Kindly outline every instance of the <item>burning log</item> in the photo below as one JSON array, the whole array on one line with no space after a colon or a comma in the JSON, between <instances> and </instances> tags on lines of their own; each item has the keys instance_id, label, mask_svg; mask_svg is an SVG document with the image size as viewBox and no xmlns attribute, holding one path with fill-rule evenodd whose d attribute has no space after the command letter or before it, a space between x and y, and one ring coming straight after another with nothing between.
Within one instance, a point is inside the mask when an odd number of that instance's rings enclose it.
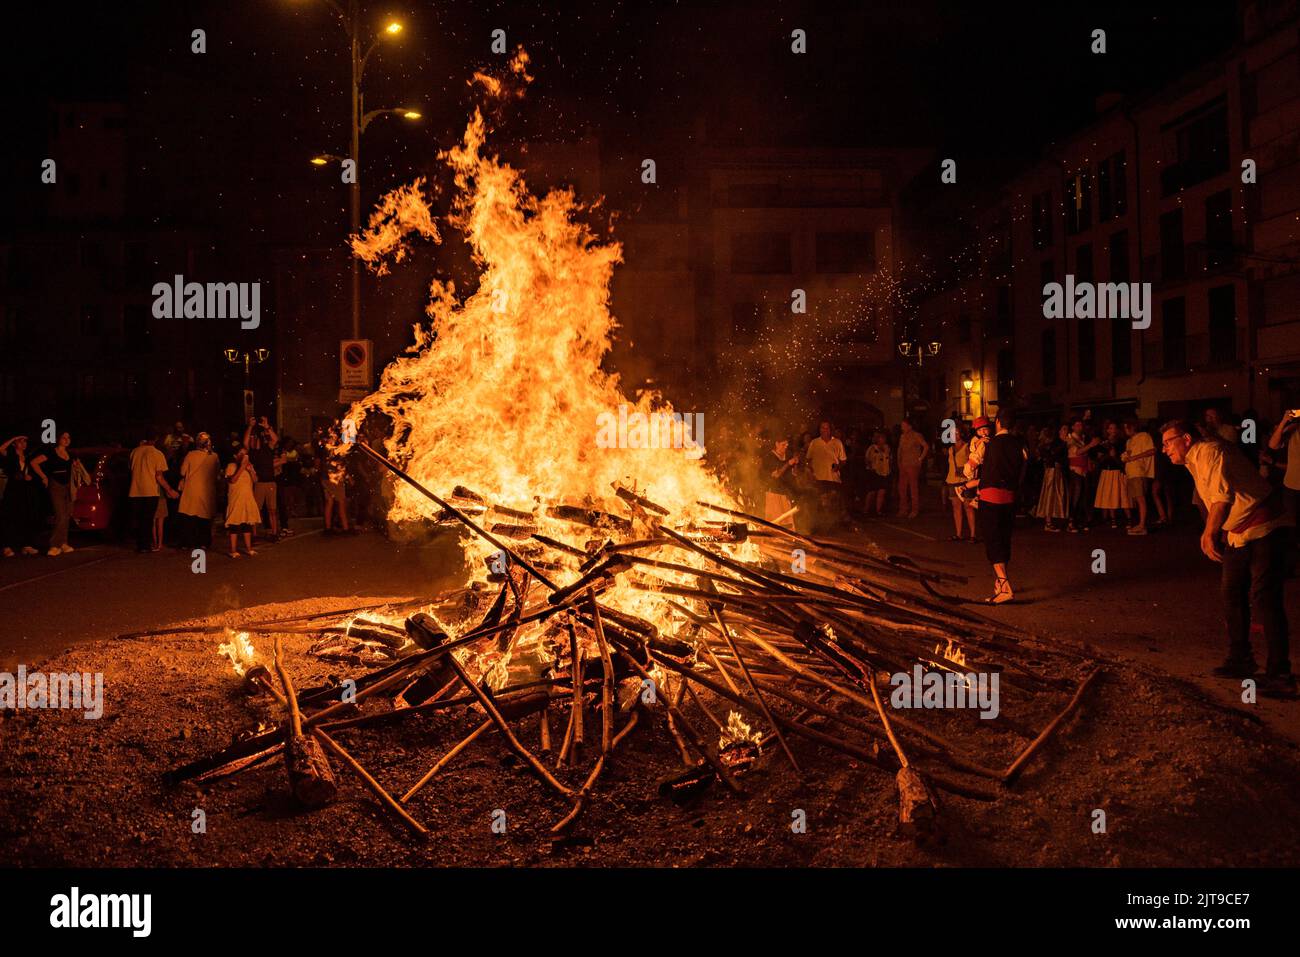
<instances>
[{"instance_id":1,"label":"burning log","mask_svg":"<svg viewBox=\"0 0 1300 957\"><path fill-rule=\"evenodd\" d=\"M614 680L614 671L608 645L606 640L594 589L588 589L587 596L589 602L601 659L603 675L601 690L602 710L602 756L611 750L613 730Z\"/></svg>"},{"instance_id":2,"label":"burning log","mask_svg":"<svg viewBox=\"0 0 1300 957\"><path fill-rule=\"evenodd\" d=\"M430 491L396 465L363 442L358 442L355 446L406 482L449 514L507 555L517 564L526 569L535 577L550 589L554 590L556 586L533 566L490 533L482 528L466 515L449 504Z\"/></svg>"},{"instance_id":3,"label":"burning log","mask_svg":"<svg viewBox=\"0 0 1300 957\"><path fill-rule=\"evenodd\" d=\"M712 612L717 624L740 668L759 707L781 746L795 773L802 779L802 771L784 739L774 718L755 683L747 664L740 654L730 632L717 609L713 607Z\"/></svg>"},{"instance_id":4,"label":"burning log","mask_svg":"<svg viewBox=\"0 0 1300 957\"><path fill-rule=\"evenodd\" d=\"M337 793L337 784L327 758L316 741L304 735L301 715L292 681L281 660L281 644L278 638L275 643L274 664L289 706L290 724L285 737L284 752L291 792L306 807L319 807L332 801Z\"/></svg>"},{"instance_id":5,"label":"burning log","mask_svg":"<svg viewBox=\"0 0 1300 957\"><path fill-rule=\"evenodd\" d=\"M566 505L552 505L547 507L546 514L550 517L576 524L594 528L603 528L625 533L632 532L632 523L628 519L599 510Z\"/></svg>"}]
</instances>

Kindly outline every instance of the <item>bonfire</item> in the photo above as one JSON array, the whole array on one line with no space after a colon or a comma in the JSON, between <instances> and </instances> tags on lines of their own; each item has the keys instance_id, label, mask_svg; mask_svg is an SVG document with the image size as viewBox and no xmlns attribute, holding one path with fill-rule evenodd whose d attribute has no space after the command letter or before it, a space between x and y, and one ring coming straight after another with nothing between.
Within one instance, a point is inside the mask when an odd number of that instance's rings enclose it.
<instances>
[{"instance_id":1,"label":"bonfire","mask_svg":"<svg viewBox=\"0 0 1300 957\"><path fill-rule=\"evenodd\" d=\"M449 229L461 233L480 272L477 287L461 295L451 282L433 281L426 325L416 326L413 346L384 370L378 390L349 410L346 452L375 460L392 480L391 522L446 525L458 531L467 557L464 586L446 595L320 621L263 622L223 648L239 674L257 658L246 637L307 630L319 637L311 653L357 668L348 678L298 693L276 646L277 687L264 667L250 693L272 694L284 704L284 723L171 772L170 780L216 780L285 755L293 793L308 807L328 802L336 794L330 756L351 772L415 835L427 833L408 805L480 737L496 736L558 801L554 834L567 834L599 793L602 775L630 733L665 734L681 757L681 771L659 785L672 798L716 783L738 793L755 762L780 762L801 776L800 751L820 747L879 768L897 783L901 822L925 827L936 818L938 790L969 800L995 800L1071 713L1097 672L1087 660L1049 640L971 612L946 591L964 578L873 544L816 539L749 514L742 496L711 470L700 432L658 392L625 395L618 376L604 367L617 327L610 309L610 282L622 250L584 225L580 200L567 190L534 195L520 172L491 154L487 104L475 110L460 144L443 155L456 193L448 215L435 215L421 180L387 195L352 251L379 274L403 262L413 241L440 242ZM410 786L396 796L339 739L358 726L384 724L398 732L406 717L457 708L475 712L474 731L413 770ZM1002 695L997 720L949 710L901 713L888 705L892 677L916 669L998 676ZM531 79L522 50L501 77L475 74L486 103L517 98ZM665 441L612 442L604 438L610 420L668 423ZM371 419L384 424L382 448L358 439Z\"/></svg>"}]
</instances>

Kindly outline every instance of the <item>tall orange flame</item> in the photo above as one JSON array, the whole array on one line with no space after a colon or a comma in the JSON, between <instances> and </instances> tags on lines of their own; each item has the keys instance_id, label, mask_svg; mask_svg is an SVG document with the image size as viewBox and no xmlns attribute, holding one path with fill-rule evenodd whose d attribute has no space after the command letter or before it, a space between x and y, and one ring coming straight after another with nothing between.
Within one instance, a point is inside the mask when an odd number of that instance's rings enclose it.
<instances>
[{"instance_id":1,"label":"tall orange flame","mask_svg":"<svg viewBox=\"0 0 1300 957\"><path fill-rule=\"evenodd\" d=\"M617 325L610 311L610 280L622 253L619 243L600 239L576 217L584 209L570 190L556 190L539 197L529 190L520 172L484 151L488 128L482 110L476 108L460 145L440 155L453 171L456 194L447 223L464 235L480 273L478 287L461 299L452 282L432 282L428 329L416 327L414 345L384 370L378 390L355 405L349 415L358 422L370 411L390 417L395 427L386 448L415 479L444 494L457 485L467 486L496 504L536 513L539 503L583 504L622 513L613 496L614 483L625 484L674 509L674 520L690 515L697 499L736 504L691 449L601 447L598 425L603 416L618 416L620 406L645 414L673 411L657 392L625 397L617 374L601 369ZM437 241L441 238L419 181L385 196L364 234L353 238L353 252L379 271L389 259L400 262L412 233ZM389 516L400 521L430 514L428 501L400 483ZM508 97L528 78L521 50L503 80L479 80L488 96Z\"/></svg>"}]
</instances>

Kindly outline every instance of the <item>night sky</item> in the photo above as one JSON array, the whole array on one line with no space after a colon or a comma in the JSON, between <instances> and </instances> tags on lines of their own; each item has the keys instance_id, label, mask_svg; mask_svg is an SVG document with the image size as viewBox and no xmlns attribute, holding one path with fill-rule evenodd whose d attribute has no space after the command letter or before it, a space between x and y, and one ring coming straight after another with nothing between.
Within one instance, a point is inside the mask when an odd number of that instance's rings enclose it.
<instances>
[{"instance_id":1,"label":"night sky","mask_svg":"<svg viewBox=\"0 0 1300 957\"><path fill-rule=\"evenodd\" d=\"M1139 91L1216 52L1234 36L1235 4L1092 3L1076 9L942 2L826 3L370 3L366 7L377 27L391 14L407 24L399 42L381 44L366 71L367 107L415 105L426 115L419 124L381 117L362 140L365 201L431 167L437 150L458 138L470 105L470 71L502 60L489 49L491 31L499 27L531 54L536 82L503 134L521 141L600 133L610 148L688 150L704 124L711 142L724 144L934 146L996 174L1089 116L1098 93ZM323 0L235 0L168 3L24 5L6 9L4 67L7 126L4 150L6 219L28 219L51 99L126 99L135 163L131 214L143 220L207 219L271 242L335 242L347 195L305 162L314 152L346 152L346 45L337 18ZM1103 58L1089 54L1089 33L1098 26L1107 28L1109 51ZM792 56L789 37L795 26L808 31L809 54ZM190 31L207 31L207 54L190 53Z\"/></svg>"}]
</instances>

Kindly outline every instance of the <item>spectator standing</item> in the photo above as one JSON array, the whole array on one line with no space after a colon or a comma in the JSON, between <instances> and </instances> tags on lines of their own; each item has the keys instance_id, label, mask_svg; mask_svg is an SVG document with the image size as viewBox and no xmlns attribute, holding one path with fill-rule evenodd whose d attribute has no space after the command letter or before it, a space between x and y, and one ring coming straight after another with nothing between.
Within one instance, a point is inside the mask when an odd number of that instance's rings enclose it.
<instances>
[{"instance_id":1,"label":"spectator standing","mask_svg":"<svg viewBox=\"0 0 1300 957\"><path fill-rule=\"evenodd\" d=\"M1098 482L1094 500L1094 508L1106 512L1111 528L1118 528L1121 515L1126 516L1132 504L1128 494L1128 487L1122 459L1124 444L1119 427L1115 422L1111 421L1105 425L1104 437L1099 445Z\"/></svg>"},{"instance_id":2,"label":"spectator standing","mask_svg":"<svg viewBox=\"0 0 1300 957\"><path fill-rule=\"evenodd\" d=\"M303 457L295 439L286 436L282 439L280 453L275 460L277 468L276 480L279 493L279 511L282 536L292 534L290 524L293 516L299 509L302 497L303 465Z\"/></svg>"},{"instance_id":3,"label":"spectator standing","mask_svg":"<svg viewBox=\"0 0 1300 957\"><path fill-rule=\"evenodd\" d=\"M54 521L47 554L52 557L71 552L73 548L68 543L68 534L73 502L73 474L76 463L70 451L71 435L65 431L58 436L56 443L47 453L36 456L32 461L32 469L49 493Z\"/></svg>"},{"instance_id":4,"label":"spectator standing","mask_svg":"<svg viewBox=\"0 0 1300 957\"><path fill-rule=\"evenodd\" d=\"M217 480L220 460L212 448L212 440L208 433L200 431L194 449L186 454L180 465L180 487L181 493L178 511L182 524L180 540L184 548L211 548L212 521L217 509Z\"/></svg>"},{"instance_id":5,"label":"spectator standing","mask_svg":"<svg viewBox=\"0 0 1300 957\"><path fill-rule=\"evenodd\" d=\"M1068 530L1072 532L1088 531L1091 502L1087 495L1090 466L1089 453L1100 444L1098 439L1087 434L1084 418L1076 418L1072 423L1066 440L1067 446L1069 506L1070 514Z\"/></svg>"},{"instance_id":6,"label":"spectator standing","mask_svg":"<svg viewBox=\"0 0 1300 957\"><path fill-rule=\"evenodd\" d=\"M965 467L970 455L969 431L965 422L959 421L956 425L956 431L954 441L946 451L947 473L944 486L944 493L951 509L954 527L954 535L950 537L949 541L977 540L975 528L976 512L974 506L966 501L960 494L960 489L966 484ZM964 536L964 529L969 529L969 536Z\"/></svg>"},{"instance_id":7,"label":"spectator standing","mask_svg":"<svg viewBox=\"0 0 1300 957\"><path fill-rule=\"evenodd\" d=\"M1282 483L1289 510L1294 518L1300 511L1300 409L1285 411L1270 437L1268 447L1272 450L1281 450L1285 447L1286 463Z\"/></svg>"},{"instance_id":8,"label":"spectator standing","mask_svg":"<svg viewBox=\"0 0 1300 957\"><path fill-rule=\"evenodd\" d=\"M330 534L333 530L333 515L337 512L341 531L346 532L350 531L346 490L347 466L342 457L324 448L321 453L322 457L320 470L322 491L324 498L324 531Z\"/></svg>"},{"instance_id":9,"label":"spectator standing","mask_svg":"<svg viewBox=\"0 0 1300 957\"><path fill-rule=\"evenodd\" d=\"M761 471L765 476L766 491L764 516L767 521L781 524L791 529L795 527L792 513L795 490L793 479L799 463L799 458L791 453L789 440L783 437L777 439L764 454Z\"/></svg>"},{"instance_id":10,"label":"spectator standing","mask_svg":"<svg viewBox=\"0 0 1300 957\"><path fill-rule=\"evenodd\" d=\"M187 448L193 441L185 430L184 423L176 420L171 431L162 439L162 450L166 458L173 467L179 465Z\"/></svg>"},{"instance_id":11,"label":"spectator standing","mask_svg":"<svg viewBox=\"0 0 1300 957\"><path fill-rule=\"evenodd\" d=\"M1123 425L1127 438L1122 457L1130 500L1137 511L1137 519L1128 529L1129 534L1145 536L1148 532L1148 500L1156 473L1156 452L1153 440L1149 434L1141 429L1136 419L1127 419ZM1157 496L1155 503L1161 525L1166 521L1164 503Z\"/></svg>"},{"instance_id":12,"label":"spectator standing","mask_svg":"<svg viewBox=\"0 0 1300 957\"><path fill-rule=\"evenodd\" d=\"M248 451L242 448L236 452L235 458L226 468L228 492L225 519L225 527L229 536L230 556L233 560L239 557L237 536L242 533L247 554L251 556L256 554L252 544L253 531L260 518L260 514L253 491L258 477L251 463Z\"/></svg>"},{"instance_id":13,"label":"spectator standing","mask_svg":"<svg viewBox=\"0 0 1300 957\"><path fill-rule=\"evenodd\" d=\"M986 555L995 575L994 592L986 601L992 605L1011 601L1015 595L1009 578L1012 533L1014 527L1016 490L1020 488L1027 462L1027 451L1022 440L1012 433L1014 414L1008 408L1000 408L996 420L996 433L983 451L983 460L979 468L977 522L980 537L984 540Z\"/></svg>"},{"instance_id":14,"label":"spectator standing","mask_svg":"<svg viewBox=\"0 0 1300 957\"><path fill-rule=\"evenodd\" d=\"M156 447L156 434L146 434L130 455L130 464L132 477L129 492L136 535L137 552L158 551L162 544L155 545L155 531L156 517L163 493L170 498L180 497L167 482L166 476L167 464L165 455Z\"/></svg>"},{"instance_id":15,"label":"spectator standing","mask_svg":"<svg viewBox=\"0 0 1300 957\"><path fill-rule=\"evenodd\" d=\"M256 479L253 491L256 505L259 510L265 509L272 539L278 539L280 530L278 507L278 491L275 479L275 452L280 439L266 416L250 418L244 441Z\"/></svg>"},{"instance_id":16,"label":"spectator standing","mask_svg":"<svg viewBox=\"0 0 1300 957\"><path fill-rule=\"evenodd\" d=\"M822 421L819 428L819 435L809 443L806 460L819 491L819 498L824 512L834 512L837 520L843 513L841 493L841 468L847 456L842 442L834 436L830 421Z\"/></svg>"},{"instance_id":17,"label":"spectator standing","mask_svg":"<svg viewBox=\"0 0 1300 957\"><path fill-rule=\"evenodd\" d=\"M26 555L37 555L34 545L39 518L39 492L28 454L28 438L20 434L0 444L0 454L6 479L3 499L0 503L0 533L3 537L3 557L12 557L19 551Z\"/></svg>"},{"instance_id":18,"label":"spectator standing","mask_svg":"<svg viewBox=\"0 0 1300 957\"><path fill-rule=\"evenodd\" d=\"M1202 432L1206 439L1218 439L1232 445L1237 445L1239 437L1236 427L1227 421L1223 413L1217 407L1211 406L1205 409Z\"/></svg>"},{"instance_id":19,"label":"spectator standing","mask_svg":"<svg viewBox=\"0 0 1300 957\"><path fill-rule=\"evenodd\" d=\"M1040 444L1038 455L1043 468L1043 472L1038 499L1033 515L1044 520L1044 530L1048 532L1061 532L1063 523L1070 517L1067 473L1069 469L1067 443L1070 429L1062 424L1054 437L1049 435L1045 443Z\"/></svg>"},{"instance_id":20,"label":"spectator standing","mask_svg":"<svg viewBox=\"0 0 1300 957\"><path fill-rule=\"evenodd\" d=\"M1228 656L1213 674L1234 679L1253 678L1258 667L1250 645L1251 620L1262 627L1268 652L1262 691L1289 695L1296 688L1289 661L1289 634L1283 596L1287 538L1292 521L1283 504L1280 490L1271 487L1237 446L1217 440L1201 440L1189 424L1175 419L1162 427L1162 448L1174 465L1184 465L1189 470L1208 513L1199 544L1206 557L1221 564L1221 591L1229 642Z\"/></svg>"},{"instance_id":21,"label":"spectator standing","mask_svg":"<svg viewBox=\"0 0 1300 957\"><path fill-rule=\"evenodd\" d=\"M871 443L866 450L865 457L867 468L867 487L865 507L866 514L883 517L885 513L888 489L893 471L892 462L892 451L889 447L886 434L878 429L873 434Z\"/></svg>"},{"instance_id":22,"label":"spectator standing","mask_svg":"<svg viewBox=\"0 0 1300 957\"><path fill-rule=\"evenodd\" d=\"M904 418L900 424L900 431L898 447L898 460L899 470L898 493L899 497L898 510L899 517L916 518L920 509L920 480L925 461L930 451L930 445L915 428L909 419Z\"/></svg>"}]
</instances>

